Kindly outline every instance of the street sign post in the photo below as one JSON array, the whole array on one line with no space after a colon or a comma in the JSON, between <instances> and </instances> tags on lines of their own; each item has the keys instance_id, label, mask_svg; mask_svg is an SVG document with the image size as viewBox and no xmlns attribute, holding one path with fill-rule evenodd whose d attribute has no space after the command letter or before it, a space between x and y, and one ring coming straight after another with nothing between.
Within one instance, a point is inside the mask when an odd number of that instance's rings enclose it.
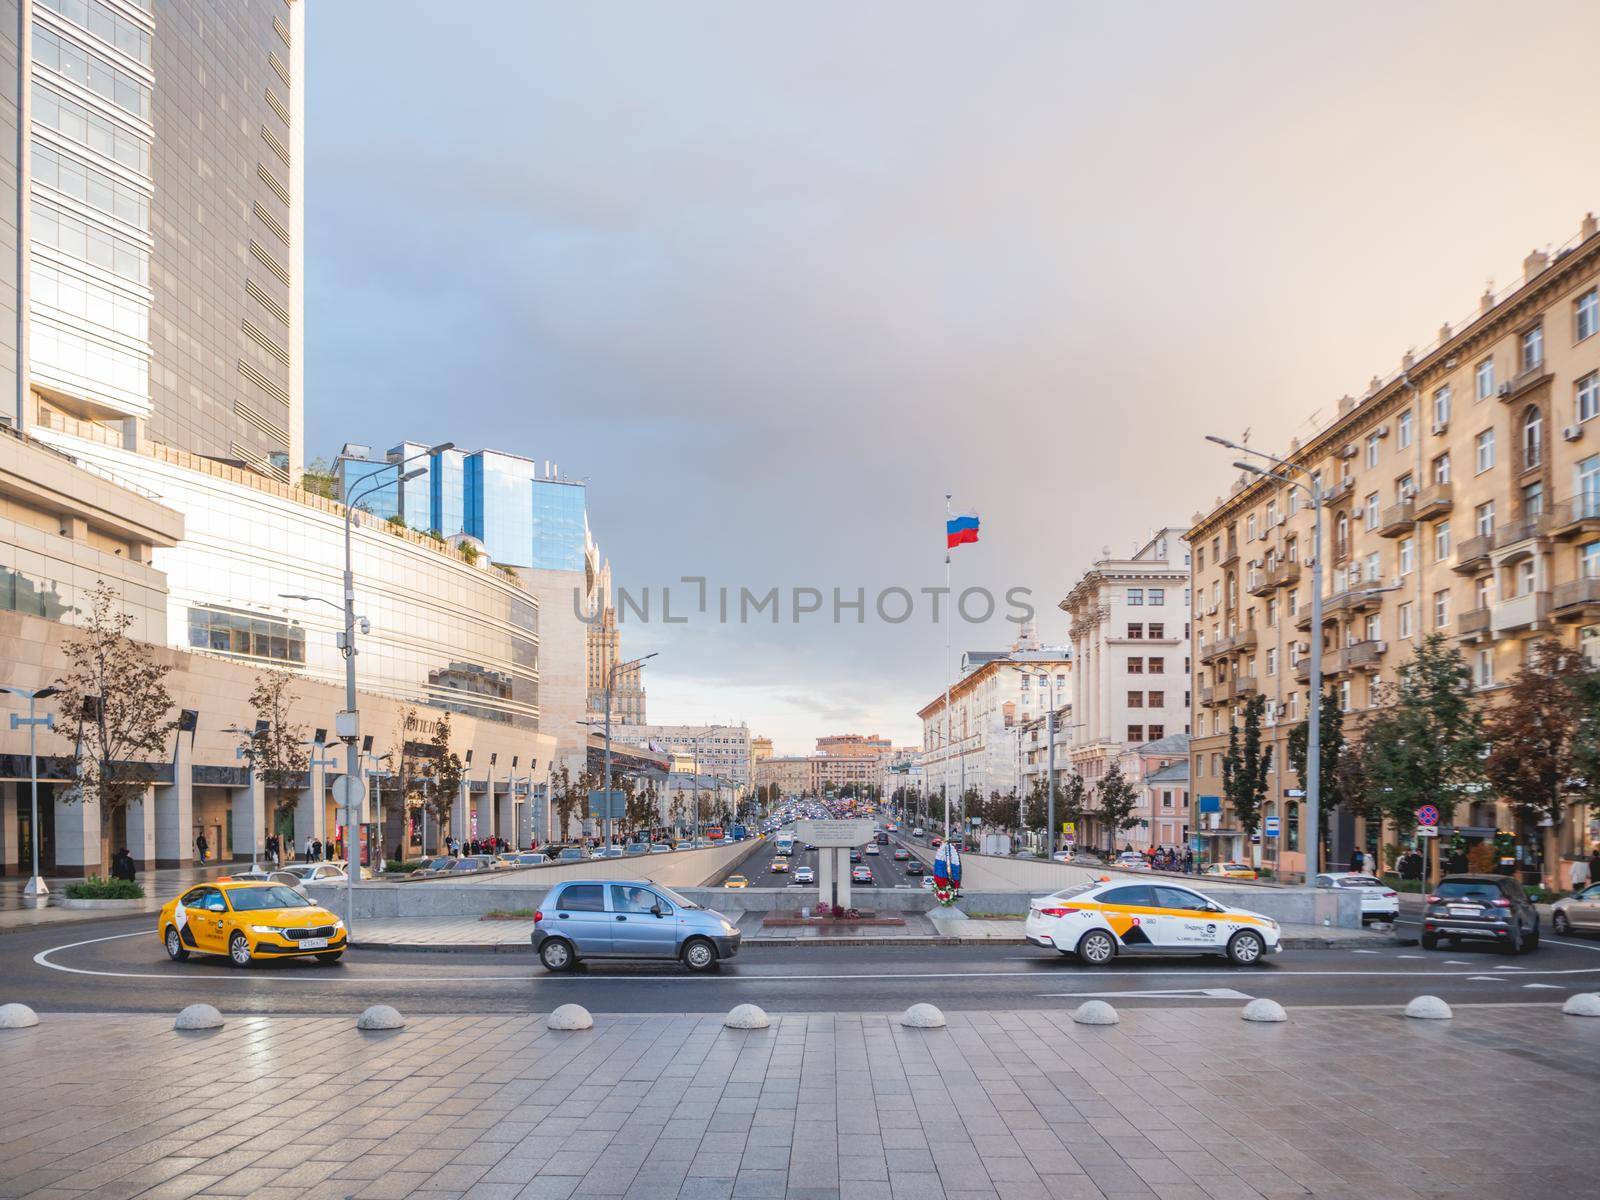
<instances>
[{"instance_id":1,"label":"street sign post","mask_svg":"<svg viewBox=\"0 0 1600 1200\"><path fill-rule=\"evenodd\" d=\"M1432 838L1438 836L1438 830L1436 825L1419 825L1416 831L1418 837L1427 837Z\"/></svg>"},{"instance_id":2,"label":"street sign post","mask_svg":"<svg viewBox=\"0 0 1600 1200\"><path fill-rule=\"evenodd\" d=\"M1416 820L1419 826L1437 826L1439 822L1439 810L1434 804L1425 804L1418 807L1415 811Z\"/></svg>"},{"instance_id":3,"label":"street sign post","mask_svg":"<svg viewBox=\"0 0 1600 1200\"><path fill-rule=\"evenodd\" d=\"M1275 838L1280 836L1280 818L1276 816L1269 816L1264 819L1263 826L1263 832L1266 837Z\"/></svg>"},{"instance_id":4,"label":"street sign post","mask_svg":"<svg viewBox=\"0 0 1600 1200\"><path fill-rule=\"evenodd\" d=\"M608 792L602 789L594 789L589 792L588 799L589 817L599 820L611 819L616 820L625 819L626 795L622 790L613 789Z\"/></svg>"}]
</instances>

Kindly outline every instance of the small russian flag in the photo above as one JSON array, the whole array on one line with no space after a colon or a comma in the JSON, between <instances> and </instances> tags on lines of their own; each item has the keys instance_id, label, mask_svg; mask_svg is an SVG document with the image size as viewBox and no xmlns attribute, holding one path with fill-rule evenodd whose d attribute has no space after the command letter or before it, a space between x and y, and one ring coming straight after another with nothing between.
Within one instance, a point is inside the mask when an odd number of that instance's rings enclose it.
<instances>
[{"instance_id":1,"label":"small russian flag","mask_svg":"<svg viewBox=\"0 0 1600 1200\"><path fill-rule=\"evenodd\" d=\"M979 515L974 509L950 516L947 520L947 549L966 543L976 543L979 539Z\"/></svg>"}]
</instances>

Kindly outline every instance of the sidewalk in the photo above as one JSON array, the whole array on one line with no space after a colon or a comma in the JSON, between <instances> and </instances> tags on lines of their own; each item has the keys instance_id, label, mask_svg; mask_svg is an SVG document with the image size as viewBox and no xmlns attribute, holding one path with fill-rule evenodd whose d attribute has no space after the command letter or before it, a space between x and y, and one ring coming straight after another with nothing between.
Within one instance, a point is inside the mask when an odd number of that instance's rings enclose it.
<instances>
[{"instance_id":1,"label":"sidewalk","mask_svg":"<svg viewBox=\"0 0 1600 1200\"><path fill-rule=\"evenodd\" d=\"M539 1014L432 1017L385 1035L354 1030L355 1002L344 1017L271 1017L231 1014L221 1031L178 1035L167 1017L46 1014L38 1028L0 1033L0 1075L30 1082L0 1094L0 1196L166 1200L225 1196L269 1200L521 1200L724 1200L771 1197L787 1200L1304 1200L1441 1200L1466 1196L1582 1196L1594 1194L1590 1064L1600 1050L1600 1021L1563 1017L1553 1005L1460 1007L1453 1022L1412 1021L1367 1010L1297 1008L1286 1025L1250 1025L1230 1009L1129 1009L1116 1027L1075 1026L1065 1010L949 1013L947 1029L908 1030L892 1015L774 1015L769 1030L727 1031L718 1016L597 1016L590 1032L550 1033ZM1487 1145L1480 1113L1494 1113L1496 1137Z\"/></svg>"}]
</instances>

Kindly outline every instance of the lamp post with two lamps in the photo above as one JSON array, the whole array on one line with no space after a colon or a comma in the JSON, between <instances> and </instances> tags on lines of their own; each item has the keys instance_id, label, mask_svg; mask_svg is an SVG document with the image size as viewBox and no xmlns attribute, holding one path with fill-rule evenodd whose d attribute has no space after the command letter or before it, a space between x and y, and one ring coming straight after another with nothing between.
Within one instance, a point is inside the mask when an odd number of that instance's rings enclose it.
<instances>
[{"instance_id":1,"label":"lamp post with two lamps","mask_svg":"<svg viewBox=\"0 0 1600 1200\"><path fill-rule=\"evenodd\" d=\"M13 731L25 725L29 728L29 748L31 799L31 821L29 838L32 862L30 878L23 891L24 901L37 907L48 903L49 889L40 875L39 864L40 831L38 797L38 769L36 749L36 733L39 725L54 730L54 714L36 715L36 702L57 695L60 689L51 685L37 689L28 689L17 686L0 686L0 690L6 691L28 701L28 714L25 718L15 712L10 715L10 727Z\"/></svg>"}]
</instances>

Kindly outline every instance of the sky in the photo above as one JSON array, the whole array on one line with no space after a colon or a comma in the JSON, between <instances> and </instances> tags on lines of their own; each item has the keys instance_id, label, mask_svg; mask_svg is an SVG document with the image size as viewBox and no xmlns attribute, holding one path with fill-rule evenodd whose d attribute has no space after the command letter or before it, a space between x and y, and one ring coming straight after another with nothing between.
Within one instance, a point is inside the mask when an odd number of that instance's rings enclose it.
<instances>
[{"instance_id":1,"label":"sky","mask_svg":"<svg viewBox=\"0 0 1600 1200\"><path fill-rule=\"evenodd\" d=\"M328 0L308 6L307 453L331 456L342 442L454 441L547 459L588 482L590 525L622 588L651 611L623 610L623 654L658 652L645 671L653 722L745 721L793 754L830 732L875 732L919 742L918 709L939 694L962 649L1003 649L1017 634L1006 592L1025 588L1042 641L1066 641L1060 598L1104 548L1124 556L1156 527L1187 524L1231 485L1228 455L1201 440L1210 431L1283 448L1474 306L1486 283L1512 283L1530 249L1562 244L1600 200L1600 112L1592 86L1600 7L1591 3L1104 4L914 0L571 5L536 0ZM945 495L982 515L981 541L951 555L954 587L987 589L997 614L947 627L923 588L943 587ZM738 613L741 587L758 600L779 588L783 612ZM833 614L832 589L867 605Z\"/></svg>"}]
</instances>

